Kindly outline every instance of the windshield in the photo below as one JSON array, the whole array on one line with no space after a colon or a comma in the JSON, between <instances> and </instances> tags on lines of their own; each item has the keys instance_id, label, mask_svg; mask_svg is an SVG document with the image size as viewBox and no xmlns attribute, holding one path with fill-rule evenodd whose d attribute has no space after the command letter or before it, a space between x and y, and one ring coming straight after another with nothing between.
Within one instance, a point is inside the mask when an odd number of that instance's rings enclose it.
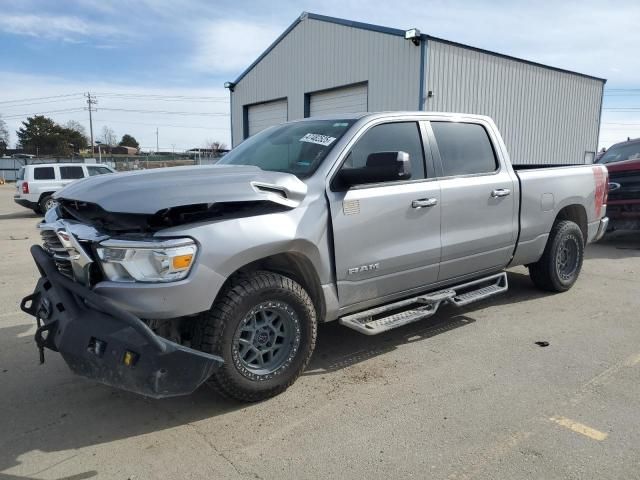
<instances>
[{"instance_id":1,"label":"windshield","mask_svg":"<svg viewBox=\"0 0 640 480\"><path fill-rule=\"evenodd\" d=\"M633 143L610 148L599 160L598 163L604 164L628 160L640 159L640 141L635 143Z\"/></svg>"},{"instance_id":2,"label":"windshield","mask_svg":"<svg viewBox=\"0 0 640 480\"><path fill-rule=\"evenodd\" d=\"M275 171L291 173L301 178L309 177L326 157L335 144L353 124L355 120L317 120L303 121L284 124L266 130L246 140L220 160L218 164L237 165L252 165L268 171Z\"/></svg>"}]
</instances>

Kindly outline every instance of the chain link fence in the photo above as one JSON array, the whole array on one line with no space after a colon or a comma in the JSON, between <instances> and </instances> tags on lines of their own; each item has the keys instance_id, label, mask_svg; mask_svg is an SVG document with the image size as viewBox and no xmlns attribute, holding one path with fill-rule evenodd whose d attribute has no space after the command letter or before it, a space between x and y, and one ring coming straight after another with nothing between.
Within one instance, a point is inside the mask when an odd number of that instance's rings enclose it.
<instances>
[{"instance_id":1,"label":"chain link fence","mask_svg":"<svg viewBox=\"0 0 640 480\"><path fill-rule=\"evenodd\" d=\"M23 166L32 164L55 163L89 163L96 164L101 163L106 164L119 171L127 171L181 166L210 165L217 163L221 156L207 156L180 154L176 153L163 155L139 155L133 156L108 154L97 158L73 157L5 158L0 158L0 180L10 182L15 181L19 169Z\"/></svg>"}]
</instances>

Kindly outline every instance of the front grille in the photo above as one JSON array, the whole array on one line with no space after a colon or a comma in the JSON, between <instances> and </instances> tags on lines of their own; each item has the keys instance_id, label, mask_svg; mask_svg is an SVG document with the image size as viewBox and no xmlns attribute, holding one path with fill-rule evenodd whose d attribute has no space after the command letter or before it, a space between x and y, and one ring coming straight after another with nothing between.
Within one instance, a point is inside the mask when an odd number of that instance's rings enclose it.
<instances>
[{"instance_id":1,"label":"front grille","mask_svg":"<svg viewBox=\"0 0 640 480\"><path fill-rule=\"evenodd\" d=\"M73 268L67 251L62 244L54 230L41 230L41 235L43 242L43 247L53 258L57 268L60 273L70 278L73 278Z\"/></svg>"},{"instance_id":2,"label":"front grille","mask_svg":"<svg viewBox=\"0 0 640 480\"><path fill-rule=\"evenodd\" d=\"M635 200L640 199L640 173L636 172L623 172L619 173L611 173L609 182L620 184L620 189L609 192L608 199L612 201L625 200Z\"/></svg>"}]
</instances>

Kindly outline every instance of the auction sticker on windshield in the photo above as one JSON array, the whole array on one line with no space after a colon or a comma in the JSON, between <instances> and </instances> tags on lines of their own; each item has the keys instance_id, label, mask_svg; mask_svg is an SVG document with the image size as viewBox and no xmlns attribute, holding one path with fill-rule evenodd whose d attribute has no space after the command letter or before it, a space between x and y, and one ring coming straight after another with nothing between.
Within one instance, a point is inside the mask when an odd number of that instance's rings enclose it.
<instances>
[{"instance_id":1,"label":"auction sticker on windshield","mask_svg":"<svg viewBox=\"0 0 640 480\"><path fill-rule=\"evenodd\" d=\"M337 138L325 135L318 134L308 133L299 140L302 142L312 143L327 146L331 145Z\"/></svg>"}]
</instances>

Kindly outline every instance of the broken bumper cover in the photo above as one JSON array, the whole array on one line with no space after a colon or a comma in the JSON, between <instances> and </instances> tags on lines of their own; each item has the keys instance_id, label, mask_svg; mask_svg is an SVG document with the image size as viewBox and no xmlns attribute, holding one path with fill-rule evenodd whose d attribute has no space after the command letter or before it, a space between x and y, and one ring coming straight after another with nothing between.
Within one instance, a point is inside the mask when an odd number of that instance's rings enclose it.
<instances>
[{"instance_id":1,"label":"broken bumper cover","mask_svg":"<svg viewBox=\"0 0 640 480\"><path fill-rule=\"evenodd\" d=\"M58 272L52 259L40 246L33 245L31 252L41 274L34 293L24 298L21 304L23 310L36 318L38 327L35 337L38 347L60 352L69 367L75 373L114 387L156 398L189 394L198 388L224 361L219 357L191 349L167 340L157 335L139 318L113 305L110 301L62 275Z\"/></svg>"}]
</instances>

